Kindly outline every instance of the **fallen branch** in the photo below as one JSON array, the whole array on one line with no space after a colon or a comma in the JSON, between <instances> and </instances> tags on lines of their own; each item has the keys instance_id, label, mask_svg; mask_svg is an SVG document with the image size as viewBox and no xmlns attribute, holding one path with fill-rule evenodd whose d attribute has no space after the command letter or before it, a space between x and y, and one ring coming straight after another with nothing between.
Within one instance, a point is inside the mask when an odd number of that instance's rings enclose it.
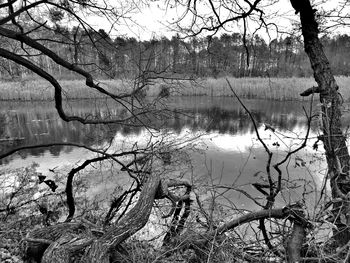
<instances>
[{"instance_id":1,"label":"fallen branch","mask_svg":"<svg viewBox=\"0 0 350 263\"><path fill-rule=\"evenodd\" d=\"M296 222L301 225L305 228L308 227L308 221L299 214L299 210L295 208L296 204L282 208L270 209L269 210L265 209L259 211L253 212L248 213L230 221L221 226L214 230L208 232L204 234L191 234L179 236L175 241L183 247L190 246L202 246L213 239L216 236L222 235L226 232L232 230L237 227L250 222L262 219L290 219L294 223Z\"/></svg>"},{"instance_id":2,"label":"fallen branch","mask_svg":"<svg viewBox=\"0 0 350 263\"><path fill-rule=\"evenodd\" d=\"M290 209L282 208L277 209L263 210L262 210L246 214L227 223L218 228L218 233L221 234L229 230L231 230L238 226L257 220L270 218L281 219L285 218L292 214Z\"/></svg>"},{"instance_id":3,"label":"fallen branch","mask_svg":"<svg viewBox=\"0 0 350 263\"><path fill-rule=\"evenodd\" d=\"M287 242L287 261L288 263L301 262L301 252L302 246L306 237L306 234L305 225L302 224L298 222L294 222L292 232Z\"/></svg>"}]
</instances>

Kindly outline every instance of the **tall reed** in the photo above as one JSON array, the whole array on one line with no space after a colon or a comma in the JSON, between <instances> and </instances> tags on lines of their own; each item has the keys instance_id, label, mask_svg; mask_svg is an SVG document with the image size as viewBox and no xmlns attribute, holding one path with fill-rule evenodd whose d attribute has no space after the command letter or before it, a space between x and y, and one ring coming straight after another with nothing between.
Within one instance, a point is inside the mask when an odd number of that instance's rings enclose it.
<instances>
[{"instance_id":1,"label":"tall reed","mask_svg":"<svg viewBox=\"0 0 350 263\"><path fill-rule=\"evenodd\" d=\"M304 100L299 94L309 88L316 85L315 81L311 78L235 78L229 77L228 79L238 95L243 98L253 98L279 100ZM232 93L228 86L225 78L207 78L194 81L180 81L171 84L160 81L151 86L146 87L145 92L145 96L158 96L162 90L166 89L170 96L232 96ZM32 79L15 82L0 82L0 100L23 100L27 101L42 100L53 100L54 96L54 90L51 84L43 80L35 80ZM106 96L91 88L86 86L84 80L59 80L64 91L63 96L67 99L82 99L103 98ZM104 80L99 84L109 92L120 93L131 92L134 87L132 81L114 80ZM350 101L350 89L346 88L350 86L350 77L336 77L340 87L340 91L345 101Z\"/></svg>"}]
</instances>

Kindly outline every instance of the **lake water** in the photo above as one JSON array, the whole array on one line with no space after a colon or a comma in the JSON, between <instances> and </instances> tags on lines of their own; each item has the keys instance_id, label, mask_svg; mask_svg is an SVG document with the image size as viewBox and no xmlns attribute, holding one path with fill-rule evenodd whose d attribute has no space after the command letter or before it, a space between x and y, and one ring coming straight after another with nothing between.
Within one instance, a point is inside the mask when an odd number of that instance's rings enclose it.
<instances>
[{"instance_id":1,"label":"lake water","mask_svg":"<svg viewBox=\"0 0 350 263\"><path fill-rule=\"evenodd\" d=\"M196 151L189 151L192 167L191 176L186 176L209 188L212 184L222 186L216 195L239 209L256 209L256 204L244 195L244 191L255 197L255 201L263 198L262 194L253 187L252 183L258 182L262 183L266 182L266 167L267 156L261 144L257 141L253 125L249 117L235 98L175 97L166 103L170 108L182 111L161 121L160 130L171 132L174 138L190 140ZM114 137L115 141L123 142L127 140L137 142L149 137L149 131L139 127L125 127L118 125L109 125L108 128L95 125L82 125L76 122L67 123L61 120L56 112L53 102L13 103L2 102L0 109L0 153L4 153L18 147L28 145L67 142L73 142L91 146L102 145L109 137ZM245 104L251 111L258 125L260 135L274 153L273 163L281 160L289 150L293 149L301 143L306 131L306 118L302 107L309 108L309 104L301 102L283 102L256 100L244 100ZM323 158L321 144L317 150L312 148L317 136L317 119L312 124L310 140L307 147L293 156L283 168L283 190L277 201L278 206L304 199L308 200L308 205L312 207L317 200L318 194L309 190L321 188L325 171L325 162ZM87 156L93 156L88 150L69 146L58 146L47 149L39 148L19 152L1 160L0 169L14 168L29 165L34 162L39 164L38 170L46 175L50 175L52 169L56 170L63 169L67 171L77 165ZM89 101L75 101L70 111L85 117L91 110L103 116L109 107L93 104ZM350 123L347 114L343 122ZM265 127L273 127L274 131ZM276 180L276 172L272 175ZM205 192L210 199L209 192Z\"/></svg>"}]
</instances>

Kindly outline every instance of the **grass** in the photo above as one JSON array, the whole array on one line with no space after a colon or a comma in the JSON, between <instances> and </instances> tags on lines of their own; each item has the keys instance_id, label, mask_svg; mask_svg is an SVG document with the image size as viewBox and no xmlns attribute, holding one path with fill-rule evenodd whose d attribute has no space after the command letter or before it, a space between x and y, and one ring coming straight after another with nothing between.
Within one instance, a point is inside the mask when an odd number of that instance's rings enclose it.
<instances>
[{"instance_id":1,"label":"grass","mask_svg":"<svg viewBox=\"0 0 350 263\"><path fill-rule=\"evenodd\" d=\"M306 89L316 85L315 81L311 78L227 78L238 95L243 98L252 98L276 100L301 100L303 99L299 94ZM228 86L225 78L213 79L215 78L199 79L195 82L185 81L169 84L159 82L146 88L146 96L158 96L165 89L169 90L171 96L232 96L232 93ZM0 82L0 100L32 101L43 100L52 100L54 96L54 90L50 83L43 80L24 80L16 82ZM86 86L84 80L60 80L59 82L63 88L65 98L70 99L81 99L104 98L104 95ZM133 85L132 81L112 80L104 80L99 84L110 92L117 93L123 93L131 90ZM345 88L350 86L350 77L336 77L337 81L344 100L350 101L350 90Z\"/></svg>"},{"instance_id":2,"label":"grass","mask_svg":"<svg viewBox=\"0 0 350 263\"><path fill-rule=\"evenodd\" d=\"M317 85L313 78L228 78L233 88L239 97L246 98L266 99L273 100L304 100L299 94L309 88ZM216 79L211 78L203 80L202 89L196 89L202 93L199 95L218 96L232 96L232 92L229 88L225 78ZM341 92L344 100L350 100L350 90L346 88L350 86L350 77L336 77Z\"/></svg>"},{"instance_id":3,"label":"grass","mask_svg":"<svg viewBox=\"0 0 350 263\"><path fill-rule=\"evenodd\" d=\"M0 100L22 100L26 101L37 100L52 100L54 97L54 89L50 83L46 81L42 80L23 80L25 81L13 82L0 82L1 87L0 94ZM82 99L103 98L104 96L100 93L86 86L84 80L63 80L59 81L64 91L62 95L68 99ZM108 83L100 85L107 86L107 90L112 91L117 89L122 93L124 85L121 81L105 81Z\"/></svg>"}]
</instances>

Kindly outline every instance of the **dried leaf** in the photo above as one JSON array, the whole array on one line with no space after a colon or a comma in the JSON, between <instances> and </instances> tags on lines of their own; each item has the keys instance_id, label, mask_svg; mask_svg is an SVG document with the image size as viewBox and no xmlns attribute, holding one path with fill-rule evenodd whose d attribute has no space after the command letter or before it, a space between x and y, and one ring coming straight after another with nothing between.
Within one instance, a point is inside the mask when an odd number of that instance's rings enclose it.
<instances>
[{"instance_id":1,"label":"dried leaf","mask_svg":"<svg viewBox=\"0 0 350 263\"><path fill-rule=\"evenodd\" d=\"M347 225L347 223L346 216L344 214L340 214L340 220L342 224Z\"/></svg>"}]
</instances>

